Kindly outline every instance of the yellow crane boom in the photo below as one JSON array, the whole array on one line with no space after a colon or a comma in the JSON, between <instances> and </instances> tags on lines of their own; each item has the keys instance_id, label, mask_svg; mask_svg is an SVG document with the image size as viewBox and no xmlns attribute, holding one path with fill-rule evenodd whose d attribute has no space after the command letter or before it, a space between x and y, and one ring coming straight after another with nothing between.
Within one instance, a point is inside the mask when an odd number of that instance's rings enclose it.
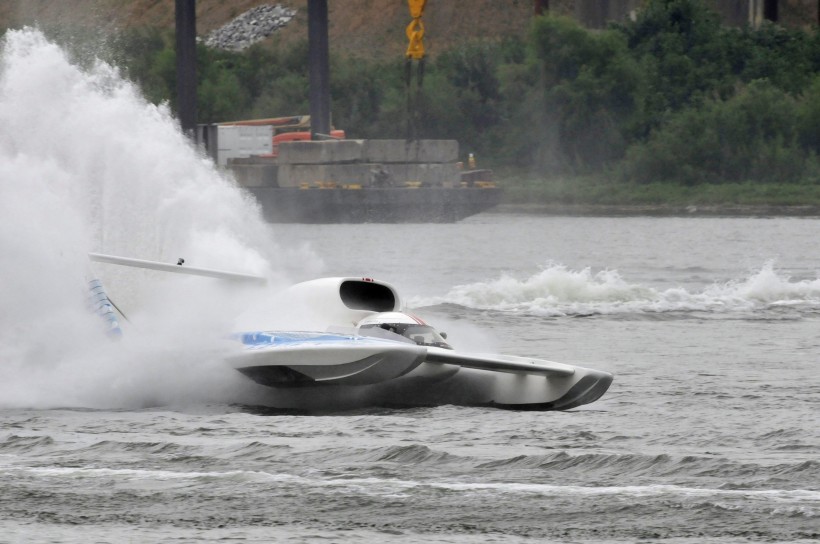
<instances>
[{"instance_id":1,"label":"yellow crane boom","mask_svg":"<svg viewBox=\"0 0 820 544\"><path fill-rule=\"evenodd\" d=\"M423 59L425 52L423 43L424 31L424 26L421 20L427 0L408 0L408 5L412 21L406 28L406 32L409 42L406 52L407 59L419 60Z\"/></svg>"},{"instance_id":2,"label":"yellow crane boom","mask_svg":"<svg viewBox=\"0 0 820 544\"><path fill-rule=\"evenodd\" d=\"M422 88L424 73L425 50L423 42L424 32L424 26L421 19L428 0L408 0L408 6L412 20L406 28L406 34L409 41L406 53L406 78L408 133L408 140L417 138L422 96ZM418 64L417 71L417 87L415 93L411 90L413 73L412 65L415 60Z\"/></svg>"}]
</instances>

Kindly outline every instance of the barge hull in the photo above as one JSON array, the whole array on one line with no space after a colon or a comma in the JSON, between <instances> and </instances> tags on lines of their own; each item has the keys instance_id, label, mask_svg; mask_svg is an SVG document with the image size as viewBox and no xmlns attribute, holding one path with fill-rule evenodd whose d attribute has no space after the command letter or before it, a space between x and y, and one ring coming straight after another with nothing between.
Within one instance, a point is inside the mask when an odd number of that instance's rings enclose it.
<instances>
[{"instance_id":1,"label":"barge hull","mask_svg":"<svg viewBox=\"0 0 820 544\"><path fill-rule=\"evenodd\" d=\"M246 189L259 201L265 220L274 223L419 223L427 222L452 223L496 206L502 197L498 188L461 187L451 188L438 187L404 188L320 189L250 187Z\"/></svg>"}]
</instances>

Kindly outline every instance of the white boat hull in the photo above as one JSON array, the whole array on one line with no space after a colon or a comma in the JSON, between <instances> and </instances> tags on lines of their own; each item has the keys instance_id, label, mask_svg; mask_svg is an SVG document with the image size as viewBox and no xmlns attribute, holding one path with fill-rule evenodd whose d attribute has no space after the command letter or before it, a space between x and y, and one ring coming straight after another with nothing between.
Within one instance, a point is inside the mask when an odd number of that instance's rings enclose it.
<instances>
[{"instance_id":1,"label":"white boat hull","mask_svg":"<svg viewBox=\"0 0 820 544\"><path fill-rule=\"evenodd\" d=\"M360 386L337 386L307 385L298 388L278 387L259 388L250 403L286 410L333 411L376 406L395 407L424 407L445 405L482 406L519 410L569 410L595 401L607 391L613 379L611 374L592 370L571 380L559 380L535 376L503 376L487 371L456 368L450 377L439 379L415 376L415 371L395 379L375 384ZM417 370L421 370L429 363L422 363Z\"/></svg>"},{"instance_id":2,"label":"white boat hull","mask_svg":"<svg viewBox=\"0 0 820 544\"><path fill-rule=\"evenodd\" d=\"M241 335L241 339L245 347L242 353L229 358L229 364L261 385L281 388L314 385L352 386L374 384L397 378L417 367L424 359L427 350L420 346L360 336L317 333L291 332L280 332L272 333L261 332Z\"/></svg>"},{"instance_id":3,"label":"white boat hull","mask_svg":"<svg viewBox=\"0 0 820 544\"><path fill-rule=\"evenodd\" d=\"M487 356L466 355L450 351L366 337L311 333L254 333L243 337L248 346L243 353L229 359L235 368L266 388L257 392L254 403L281 409L310 411L349 409L370 406L427 406L446 405L487 406L525 410L566 410L595 401L609 388L613 378L609 373L570 365L511 357L494 360ZM438 362L439 357L464 362L472 366L487 365L486 361L510 365L510 370L485 369ZM532 360L532 369L521 368Z\"/></svg>"}]
</instances>

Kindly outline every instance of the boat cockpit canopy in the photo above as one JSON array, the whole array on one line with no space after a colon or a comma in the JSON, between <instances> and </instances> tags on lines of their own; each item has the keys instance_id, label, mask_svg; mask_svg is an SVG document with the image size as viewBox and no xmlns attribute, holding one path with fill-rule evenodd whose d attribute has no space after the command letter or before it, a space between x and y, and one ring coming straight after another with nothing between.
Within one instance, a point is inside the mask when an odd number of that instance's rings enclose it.
<instances>
[{"instance_id":1,"label":"boat cockpit canopy","mask_svg":"<svg viewBox=\"0 0 820 544\"><path fill-rule=\"evenodd\" d=\"M380 324L370 324L362 325L360 329L360 334L366 335L369 329L381 329L401 336L412 341L418 345L438 347L448 349L453 349L445 340L444 336L432 327L427 325L399 323L382 323Z\"/></svg>"}]
</instances>

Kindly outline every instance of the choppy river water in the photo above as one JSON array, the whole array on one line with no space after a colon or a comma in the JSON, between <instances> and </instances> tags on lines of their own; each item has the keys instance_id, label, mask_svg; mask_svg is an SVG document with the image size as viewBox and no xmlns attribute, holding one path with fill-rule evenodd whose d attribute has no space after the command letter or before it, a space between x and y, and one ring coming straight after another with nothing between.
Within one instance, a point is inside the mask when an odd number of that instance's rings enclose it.
<instances>
[{"instance_id":1,"label":"choppy river water","mask_svg":"<svg viewBox=\"0 0 820 544\"><path fill-rule=\"evenodd\" d=\"M0 542L577 542L810 542L820 538L820 339L819 218L581 218L489 213L451 225L264 225L252 203L185 144L168 113L147 104L107 66L79 69L34 30L7 34L0 71L0 425ZM617 377L600 401L569 412L521 412L447 406L400 410L383 408L317 415L282 413L243 403L244 378L212 358L209 343L247 298L195 280L171 283L150 273L96 270L133 321L121 343L109 343L83 305L88 250L173 262L179 255L198 265L266 273L276 286L321 275L373 276L394 283L417 313L447 332L455 347L535 356L607 370Z\"/></svg>"},{"instance_id":2,"label":"choppy river water","mask_svg":"<svg viewBox=\"0 0 820 544\"><path fill-rule=\"evenodd\" d=\"M375 409L326 415L284 415L205 394L181 405L142 408L114 403L111 408L79 409L8 407L0 413L0 470L3 474L2 540L96 541L214 541L231 538L249 541L508 541L598 542L667 539L684 542L809 541L820 536L820 386L818 325L820 321L820 261L809 253L820 219L572 218L484 214L455 225L276 226L279 237L310 245L330 272L392 278L422 316L450 331L457 347L481 347L601 368L617 374L611 390L597 403L566 413L525 413L449 406L405 410ZM133 385L150 402L146 382Z\"/></svg>"}]
</instances>

